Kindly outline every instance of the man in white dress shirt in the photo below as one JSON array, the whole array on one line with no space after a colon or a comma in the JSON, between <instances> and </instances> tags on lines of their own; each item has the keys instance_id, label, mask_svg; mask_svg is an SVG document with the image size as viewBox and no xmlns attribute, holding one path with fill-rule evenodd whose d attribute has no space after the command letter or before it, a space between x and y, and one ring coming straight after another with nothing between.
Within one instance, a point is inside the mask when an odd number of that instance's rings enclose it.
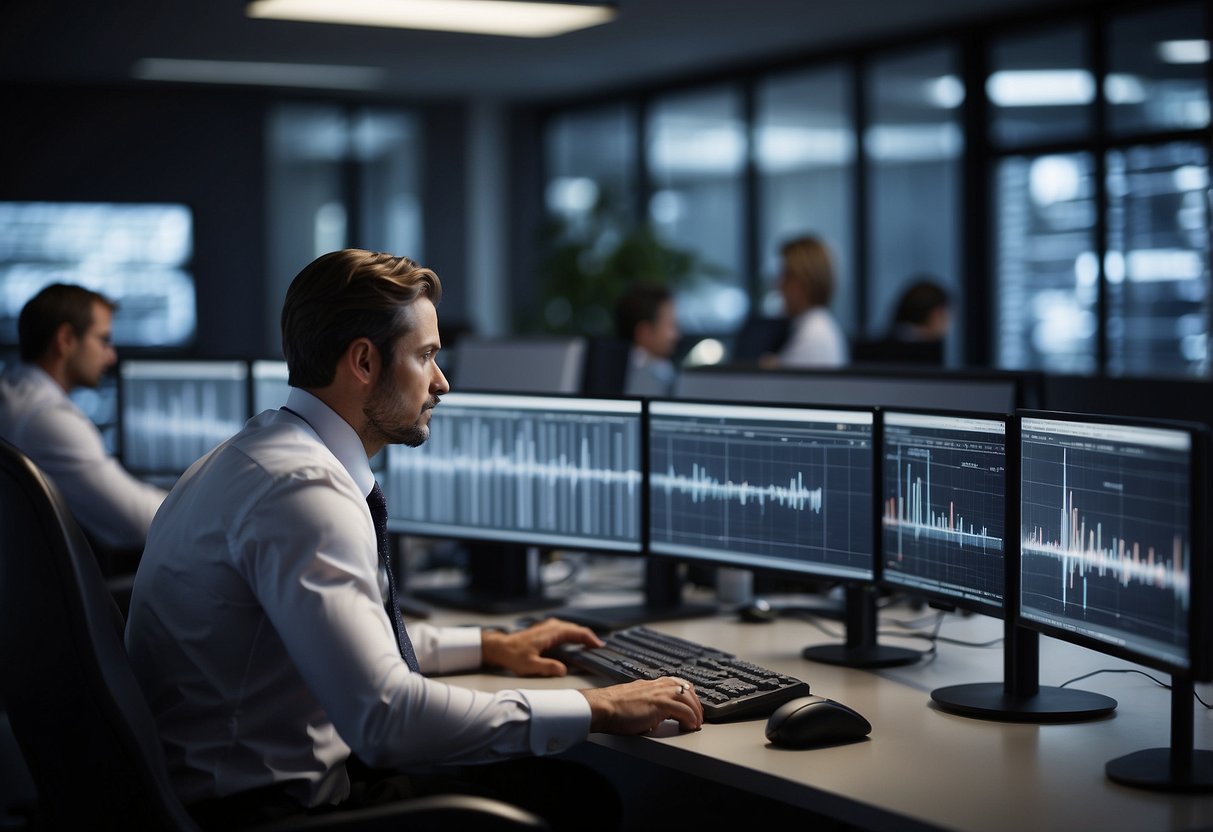
<instances>
[{"instance_id":1,"label":"man in white dress shirt","mask_svg":"<svg viewBox=\"0 0 1213 832\"><path fill-rule=\"evenodd\" d=\"M43 289L23 307L18 320L21 360L0 379L0 435L24 452L56 483L78 523L101 548L114 551L137 551L142 548L152 519L165 496L165 491L134 479L105 449L99 430L67 395L77 387L97 387L104 373L117 361L111 339L114 304L100 294L78 286L55 283Z\"/></svg>"},{"instance_id":2,"label":"man in white dress shirt","mask_svg":"<svg viewBox=\"0 0 1213 832\"><path fill-rule=\"evenodd\" d=\"M229 440L195 463L177 483L154 523L136 579L126 638L127 648L158 725L175 788L204 824L220 826L230 820L359 804L361 783L350 784L351 754L372 768L405 770L445 764L485 763L562 752L594 731L642 734L669 717L688 730L701 726L703 709L688 682L669 678L591 690L514 690L486 693L443 684L426 676L495 666L519 675L563 675L565 667L540 654L560 642L600 644L592 631L554 619L512 634L411 623L401 639L386 603L369 496L378 492L368 460L388 442L417 446L428 438L430 413L449 386L434 359L440 347L435 306L441 293L437 276L406 258L351 249L323 255L298 274L287 293L282 316L283 343L292 389L285 408L260 414ZM409 668L412 651L420 672Z\"/></svg>"}]
</instances>

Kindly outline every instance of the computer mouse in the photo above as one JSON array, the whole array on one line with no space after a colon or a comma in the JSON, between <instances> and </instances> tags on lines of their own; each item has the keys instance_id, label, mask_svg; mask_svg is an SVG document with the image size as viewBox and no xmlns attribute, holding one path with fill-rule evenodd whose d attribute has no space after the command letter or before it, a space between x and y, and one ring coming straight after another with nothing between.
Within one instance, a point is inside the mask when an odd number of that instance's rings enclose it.
<instances>
[{"instance_id":1,"label":"computer mouse","mask_svg":"<svg viewBox=\"0 0 1213 832\"><path fill-rule=\"evenodd\" d=\"M739 620L746 623L771 623L778 617L778 611L773 609L768 601L756 598L753 602L738 609Z\"/></svg>"},{"instance_id":2,"label":"computer mouse","mask_svg":"<svg viewBox=\"0 0 1213 832\"><path fill-rule=\"evenodd\" d=\"M791 700L778 707L768 719L765 731L767 739L774 745L787 748L803 748L844 743L864 739L873 728L866 718L844 704L818 696L807 696Z\"/></svg>"}]
</instances>

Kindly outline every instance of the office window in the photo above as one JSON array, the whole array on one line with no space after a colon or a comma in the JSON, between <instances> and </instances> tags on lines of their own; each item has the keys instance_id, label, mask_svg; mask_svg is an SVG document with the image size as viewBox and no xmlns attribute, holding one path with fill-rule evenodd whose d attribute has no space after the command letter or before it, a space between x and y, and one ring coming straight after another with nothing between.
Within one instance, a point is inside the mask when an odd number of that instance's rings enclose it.
<instances>
[{"instance_id":1,"label":"office window","mask_svg":"<svg viewBox=\"0 0 1213 832\"><path fill-rule=\"evenodd\" d=\"M1109 152L1107 156L1107 198L1108 248L1105 263L1108 299L1108 371L1115 374L1203 375L1209 371L1208 349L1209 297L1209 171L1207 147L1197 143L1179 142L1152 147L1142 146Z\"/></svg>"},{"instance_id":2,"label":"office window","mask_svg":"<svg viewBox=\"0 0 1213 832\"><path fill-rule=\"evenodd\" d=\"M319 255L349 246L388 251L424 262L422 247L421 177L423 160L420 120L412 113L372 109L351 110L337 105L309 104L284 104L273 109L268 118L267 145L270 274L267 286L270 313L268 349L277 352L278 312L288 284L301 269Z\"/></svg>"},{"instance_id":3,"label":"office window","mask_svg":"<svg viewBox=\"0 0 1213 832\"><path fill-rule=\"evenodd\" d=\"M959 203L961 168L964 144L960 114L965 94L955 48L932 48L874 62L866 77L870 116L863 140L868 172L868 255L870 283L866 313L867 333L876 336L888 331L900 293L915 279L929 279L945 288L952 297L953 332L963 328L963 304L959 236L962 220ZM959 358L960 337L949 339Z\"/></svg>"},{"instance_id":4,"label":"office window","mask_svg":"<svg viewBox=\"0 0 1213 832\"><path fill-rule=\"evenodd\" d=\"M745 290L743 178L747 149L739 87L731 85L658 98L650 109L646 153L652 188L648 206L649 218L661 238L674 246L695 252L702 262L693 282L679 290L677 301L680 323L687 332L715 332L736 330L748 312L749 300Z\"/></svg>"},{"instance_id":5,"label":"office window","mask_svg":"<svg viewBox=\"0 0 1213 832\"><path fill-rule=\"evenodd\" d=\"M782 313L782 302L777 286L780 246L791 238L808 233L818 234L833 250L838 283L832 307L837 317L847 325L855 321L854 229L853 224L856 144L853 106L853 73L845 67L835 66L767 78L758 83L755 96L754 155L758 175L757 190L760 244L762 314L773 316Z\"/></svg>"},{"instance_id":6,"label":"office window","mask_svg":"<svg viewBox=\"0 0 1213 832\"><path fill-rule=\"evenodd\" d=\"M637 185L636 122L632 109L622 103L589 111L581 111L555 116L545 128L544 143L547 176L544 190L545 206L549 216L558 220L563 226L561 230L572 236L602 233L615 236L634 224Z\"/></svg>"},{"instance_id":7,"label":"office window","mask_svg":"<svg viewBox=\"0 0 1213 832\"><path fill-rule=\"evenodd\" d=\"M637 219L639 162L635 109L625 103L556 115L544 126L545 202L546 216L543 261L539 269L543 293L540 312L543 328L555 332L599 335L613 330L611 310L618 296L637 276L618 254L640 239Z\"/></svg>"},{"instance_id":8,"label":"office window","mask_svg":"<svg viewBox=\"0 0 1213 832\"><path fill-rule=\"evenodd\" d=\"M1200 129L1209 126L1209 101L1206 75L1210 46L1205 37L1205 3L1188 3L1140 13L1118 15L1110 22L1108 32L1108 74L1102 84L1107 105L1110 131L1119 134L1147 131Z\"/></svg>"},{"instance_id":9,"label":"office window","mask_svg":"<svg viewBox=\"0 0 1213 832\"><path fill-rule=\"evenodd\" d=\"M1088 39L1085 27L1077 24L1030 35L1010 36L996 40L990 51L991 72L986 83L986 91L990 104L990 137L997 146L1016 147L1042 142L1079 139L1089 135L1093 125L1093 104L1096 92L1096 80L1089 66Z\"/></svg>"},{"instance_id":10,"label":"office window","mask_svg":"<svg viewBox=\"0 0 1213 832\"><path fill-rule=\"evenodd\" d=\"M422 182L424 155L420 120L415 114L375 110L362 110L350 117L351 156L357 165L359 186L358 193L360 227L353 236L355 246L407 256L423 264L426 259L423 249Z\"/></svg>"},{"instance_id":11,"label":"office window","mask_svg":"<svg viewBox=\"0 0 1213 832\"><path fill-rule=\"evenodd\" d=\"M1098 281L1099 273L1095 241L1095 212L1093 158L1089 152L1004 158L997 166L995 219L996 231L995 269L997 280L998 316L997 358L999 366L1016 369L1037 369L1054 372L1089 373L1096 369Z\"/></svg>"}]
</instances>

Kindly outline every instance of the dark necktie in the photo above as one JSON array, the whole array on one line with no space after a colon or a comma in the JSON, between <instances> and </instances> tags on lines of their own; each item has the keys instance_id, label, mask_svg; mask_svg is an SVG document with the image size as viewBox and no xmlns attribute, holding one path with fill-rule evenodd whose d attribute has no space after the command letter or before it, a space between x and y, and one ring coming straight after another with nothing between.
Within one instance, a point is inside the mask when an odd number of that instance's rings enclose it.
<instances>
[{"instance_id":1,"label":"dark necktie","mask_svg":"<svg viewBox=\"0 0 1213 832\"><path fill-rule=\"evenodd\" d=\"M419 666L412 643L408 635L399 609L394 572L391 558L389 540L387 529L387 514L386 499L377 481L366 500L374 523L377 541L379 561L386 571L389 591L387 612L396 636L402 657L412 672L419 672Z\"/></svg>"}]
</instances>

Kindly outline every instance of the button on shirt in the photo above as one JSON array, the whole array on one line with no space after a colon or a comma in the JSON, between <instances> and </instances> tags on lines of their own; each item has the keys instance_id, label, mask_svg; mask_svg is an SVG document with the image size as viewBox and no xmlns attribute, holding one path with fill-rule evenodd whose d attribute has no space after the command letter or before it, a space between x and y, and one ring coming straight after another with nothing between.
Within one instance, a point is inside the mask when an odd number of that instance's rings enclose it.
<instances>
[{"instance_id":1,"label":"button on shirt","mask_svg":"<svg viewBox=\"0 0 1213 832\"><path fill-rule=\"evenodd\" d=\"M142 549L152 519L165 497L165 491L134 479L106 450L99 431L52 377L36 365L18 364L0 378L0 434L34 461L54 482L66 500L75 519L99 543L117 549Z\"/></svg>"},{"instance_id":2,"label":"button on shirt","mask_svg":"<svg viewBox=\"0 0 1213 832\"><path fill-rule=\"evenodd\" d=\"M186 804L290 780L287 791L307 807L342 801L350 791L344 763L352 750L371 766L402 768L445 763L488 762L522 755L557 753L586 738L591 714L585 698L575 690L479 692L448 685L409 671L400 654L380 588L376 538L366 499L374 484L363 446L351 427L317 398L295 388L284 411L268 411L252 419L242 431L194 464L179 480L153 524L135 583L126 637L127 649L160 730L175 786ZM471 670L481 664L479 629L408 625L423 674Z\"/></svg>"}]
</instances>

